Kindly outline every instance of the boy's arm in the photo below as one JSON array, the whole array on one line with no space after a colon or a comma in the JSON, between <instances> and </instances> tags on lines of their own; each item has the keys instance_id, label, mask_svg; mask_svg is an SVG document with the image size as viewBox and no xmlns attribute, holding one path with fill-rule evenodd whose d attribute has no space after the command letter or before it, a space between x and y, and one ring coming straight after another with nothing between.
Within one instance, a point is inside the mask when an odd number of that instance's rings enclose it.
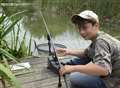
<instances>
[{"instance_id":1,"label":"boy's arm","mask_svg":"<svg viewBox=\"0 0 120 88\"><path fill-rule=\"evenodd\" d=\"M86 57L87 55L87 49L77 49L79 50L71 49L59 48L58 47L57 52L62 54L63 55L70 55L80 57Z\"/></svg>"},{"instance_id":2,"label":"boy's arm","mask_svg":"<svg viewBox=\"0 0 120 88\"><path fill-rule=\"evenodd\" d=\"M70 55L71 55L79 57L86 57L86 50L88 49L81 49L77 50L69 50L71 51L67 53Z\"/></svg>"}]
</instances>

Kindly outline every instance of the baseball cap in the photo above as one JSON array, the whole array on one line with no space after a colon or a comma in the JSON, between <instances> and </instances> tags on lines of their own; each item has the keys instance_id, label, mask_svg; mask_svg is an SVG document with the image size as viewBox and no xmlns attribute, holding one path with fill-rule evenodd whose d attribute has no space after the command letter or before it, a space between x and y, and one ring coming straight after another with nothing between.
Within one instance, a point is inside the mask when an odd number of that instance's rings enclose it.
<instances>
[{"instance_id":1,"label":"baseball cap","mask_svg":"<svg viewBox=\"0 0 120 88\"><path fill-rule=\"evenodd\" d=\"M83 11L78 14L73 15L71 19L73 23L77 23L77 20L80 18L93 21L95 22L99 22L99 19L97 14L90 10L85 10ZM79 19L79 21L80 21L80 20Z\"/></svg>"}]
</instances>

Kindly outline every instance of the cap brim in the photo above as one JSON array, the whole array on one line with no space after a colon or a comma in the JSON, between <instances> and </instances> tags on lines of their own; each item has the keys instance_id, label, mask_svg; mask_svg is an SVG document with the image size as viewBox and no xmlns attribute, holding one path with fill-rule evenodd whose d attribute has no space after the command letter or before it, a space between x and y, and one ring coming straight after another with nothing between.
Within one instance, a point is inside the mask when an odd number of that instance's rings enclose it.
<instances>
[{"instance_id":1,"label":"cap brim","mask_svg":"<svg viewBox=\"0 0 120 88\"><path fill-rule=\"evenodd\" d=\"M78 20L78 19L82 18L77 14L76 14L72 16L71 19L72 23L76 24Z\"/></svg>"},{"instance_id":2,"label":"cap brim","mask_svg":"<svg viewBox=\"0 0 120 88\"><path fill-rule=\"evenodd\" d=\"M82 17L77 14L73 15L71 19L72 23L76 24L79 23L81 22L79 21L88 20L86 18Z\"/></svg>"}]
</instances>

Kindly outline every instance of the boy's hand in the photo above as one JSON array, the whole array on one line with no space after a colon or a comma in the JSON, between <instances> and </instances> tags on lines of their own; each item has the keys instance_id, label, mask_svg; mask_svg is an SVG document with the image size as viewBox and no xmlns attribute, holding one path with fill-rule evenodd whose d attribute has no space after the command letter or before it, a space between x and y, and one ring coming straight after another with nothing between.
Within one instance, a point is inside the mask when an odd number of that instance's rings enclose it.
<instances>
[{"instance_id":1,"label":"boy's hand","mask_svg":"<svg viewBox=\"0 0 120 88\"><path fill-rule=\"evenodd\" d=\"M65 48L57 48L56 50L58 54L61 54L63 56L69 55L69 50Z\"/></svg>"},{"instance_id":2,"label":"boy's hand","mask_svg":"<svg viewBox=\"0 0 120 88\"><path fill-rule=\"evenodd\" d=\"M72 72L74 70L74 66L70 65L66 65L62 67L61 68L59 71L60 75L63 76L64 74Z\"/></svg>"}]
</instances>

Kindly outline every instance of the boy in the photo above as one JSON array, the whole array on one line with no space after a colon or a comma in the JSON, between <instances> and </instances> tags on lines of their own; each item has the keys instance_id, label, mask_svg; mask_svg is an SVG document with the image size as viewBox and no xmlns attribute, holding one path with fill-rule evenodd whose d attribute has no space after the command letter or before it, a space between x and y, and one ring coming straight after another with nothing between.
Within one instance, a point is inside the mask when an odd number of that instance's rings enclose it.
<instances>
[{"instance_id":1,"label":"boy","mask_svg":"<svg viewBox=\"0 0 120 88\"><path fill-rule=\"evenodd\" d=\"M91 40L92 42L88 48L84 50L73 50L61 48L57 50L58 52L63 53L65 54L63 55L71 55L79 57L79 58L72 60L66 63L66 65L60 69L60 72L61 76L65 74L66 73L71 73L70 76L71 88L117 88L117 84L120 84L120 73L119 75L120 67L120 43L119 41L108 34L100 31L99 28L99 19L97 15L97 14L92 11L88 10L86 10L78 14L74 15L71 20L78 28L80 34L83 38L87 40Z\"/></svg>"}]
</instances>

